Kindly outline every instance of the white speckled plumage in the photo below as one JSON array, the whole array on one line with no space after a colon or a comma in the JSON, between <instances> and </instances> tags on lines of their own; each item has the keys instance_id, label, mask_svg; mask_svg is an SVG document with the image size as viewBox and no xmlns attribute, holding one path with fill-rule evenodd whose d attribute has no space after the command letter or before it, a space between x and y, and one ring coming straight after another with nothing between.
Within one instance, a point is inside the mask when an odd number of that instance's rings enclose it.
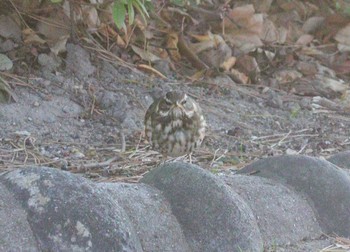
<instances>
[{"instance_id":1,"label":"white speckled plumage","mask_svg":"<svg viewBox=\"0 0 350 252\"><path fill-rule=\"evenodd\" d=\"M167 93L165 96L155 101L148 109L145 116L145 132L153 148L161 153L165 156L172 156L174 157L189 154L200 145L203 140L205 135L206 123L200 107L192 98L181 92L172 91Z\"/></svg>"}]
</instances>

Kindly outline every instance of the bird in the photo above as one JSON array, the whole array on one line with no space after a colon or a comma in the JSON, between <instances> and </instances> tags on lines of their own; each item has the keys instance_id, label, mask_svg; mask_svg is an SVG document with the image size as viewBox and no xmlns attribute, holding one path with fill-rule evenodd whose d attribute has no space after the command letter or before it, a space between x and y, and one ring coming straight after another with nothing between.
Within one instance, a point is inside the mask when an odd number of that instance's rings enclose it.
<instances>
[{"instance_id":1,"label":"bird","mask_svg":"<svg viewBox=\"0 0 350 252\"><path fill-rule=\"evenodd\" d=\"M198 103L195 101L184 92L180 91L169 91L162 97L155 100L149 107L146 112L144 121L145 125L145 135L148 139L153 149L161 153L165 161L168 156L173 157L183 156L187 154L189 155L190 161L192 163L191 155L194 150L195 149L200 146L205 136L206 127L207 125L201 109Z\"/></svg>"}]
</instances>

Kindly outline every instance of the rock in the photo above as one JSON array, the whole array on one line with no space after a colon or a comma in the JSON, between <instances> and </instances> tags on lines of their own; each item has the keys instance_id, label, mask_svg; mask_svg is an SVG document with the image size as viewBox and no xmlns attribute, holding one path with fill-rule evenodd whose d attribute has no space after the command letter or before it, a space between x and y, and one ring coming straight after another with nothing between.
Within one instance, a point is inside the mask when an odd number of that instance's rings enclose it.
<instances>
[{"instance_id":1,"label":"rock","mask_svg":"<svg viewBox=\"0 0 350 252\"><path fill-rule=\"evenodd\" d=\"M341 168L348 169L349 169L350 172L350 151L344 151L346 152L342 152L332 155L329 159L328 157L328 161L336 165Z\"/></svg>"},{"instance_id":2,"label":"rock","mask_svg":"<svg viewBox=\"0 0 350 252\"><path fill-rule=\"evenodd\" d=\"M22 170L16 170L4 175L0 178L0 182L6 185L7 189L13 193L15 197L22 206L26 214L22 215L21 219L16 219L11 221L19 221L23 223L27 221L35 237L37 246L40 247L40 251L142 251L141 245L136 233L127 215L122 207L116 202L110 199L105 191L99 188L93 183L80 177L56 169L28 167ZM18 237L30 237L30 232L28 233L27 229L19 230ZM6 247L3 251L9 251L10 247ZM6 222L2 217L1 222ZM1 193L3 196L3 189Z\"/></svg>"},{"instance_id":3,"label":"rock","mask_svg":"<svg viewBox=\"0 0 350 252\"><path fill-rule=\"evenodd\" d=\"M168 163L157 168L148 173L141 181L142 182L153 186L160 190L169 202L173 213L181 225L185 236L192 251L262 251L262 239L255 219L251 210L238 194L237 194L221 181L211 174L196 166L183 163L176 162L174 163Z\"/></svg>"},{"instance_id":4,"label":"rock","mask_svg":"<svg viewBox=\"0 0 350 252\"><path fill-rule=\"evenodd\" d=\"M115 118L119 124L122 124L128 115L127 112L130 111L130 107L128 104L128 100L127 96L122 93L123 92L116 93L109 91L104 90L97 93L96 98L98 103L101 107L102 108L106 110L107 114Z\"/></svg>"},{"instance_id":5,"label":"rock","mask_svg":"<svg viewBox=\"0 0 350 252\"><path fill-rule=\"evenodd\" d=\"M325 233L335 233L340 236L350 237L350 217L349 213L350 205L350 177L341 169L327 161L311 157L294 155L292 156L285 156L273 157L260 160L247 166L238 172L240 174L253 174L256 176L268 178L295 190L306 198L314 211L320 226Z\"/></svg>"},{"instance_id":6,"label":"rock","mask_svg":"<svg viewBox=\"0 0 350 252\"><path fill-rule=\"evenodd\" d=\"M4 52L2 53L12 51L16 46L16 45L12 40L8 39L6 40L5 41L0 43L0 52Z\"/></svg>"},{"instance_id":7,"label":"rock","mask_svg":"<svg viewBox=\"0 0 350 252\"><path fill-rule=\"evenodd\" d=\"M160 191L145 184L132 184L120 183L118 184L104 183L99 184L113 200L123 207L128 215L129 218L133 224L142 244L143 251L161 252L180 251L182 252L191 251L189 248L180 226L177 220L172 214L170 205Z\"/></svg>"},{"instance_id":8,"label":"rock","mask_svg":"<svg viewBox=\"0 0 350 252\"><path fill-rule=\"evenodd\" d=\"M13 66L13 62L4 54L0 54L0 71L6 71L11 70Z\"/></svg>"},{"instance_id":9,"label":"rock","mask_svg":"<svg viewBox=\"0 0 350 252\"><path fill-rule=\"evenodd\" d=\"M42 67L44 70L45 71L51 72L56 70L60 65L61 64L61 60L59 57L55 57L53 54L47 55L49 54L40 53L38 57L38 62Z\"/></svg>"},{"instance_id":10,"label":"rock","mask_svg":"<svg viewBox=\"0 0 350 252\"><path fill-rule=\"evenodd\" d=\"M81 46L72 44L67 44L67 50L66 69L67 71L75 75L80 79L84 79L94 73L96 69L91 63L89 53L84 49Z\"/></svg>"},{"instance_id":11,"label":"rock","mask_svg":"<svg viewBox=\"0 0 350 252\"><path fill-rule=\"evenodd\" d=\"M13 20L10 16L0 15L0 36L5 38L8 39L10 38L15 39L16 42L20 42L21 40L21 30L17 23Z\"/></svg>"},{"instance_id":12,"label":"rock","mask_svg":"<svg viewBox=\"0 0 350 252\"><path fill-rule=\"evenodd\" d=\"M336 233L341 236L349 236L350 178L338 167L325 160L303 156L282 156L263 159L240 170L238 175L216 176L194 165L178 162L161 165L150 172L137 184L113 183L95 183L76 175L67 172L45 167L27 167L0 174L0 235L0 251L90 251L185 251L260 251L273 249L277 251L313 251L325 247L331 240L322 238L322 233Z\"/></svg>"},{"instance_id":13,"label":"rock","mask_svg":"<svg viewBox=\"0 0 350 252\"><path fill-rule=\"evenodd\" d=\"M27 214L19 202L15 199L13 194L6 189L4 185L0 184L0 190L1 194L0 201L0 218L1 222L0 231L0 251L24 251L24 247L27 252L34 251L39 251L39 247L36 243L35 235L32 231L29 223L27 219Z\"/></svg>"},{"instance_id":14,"label":"rock","mask_svg":"<svg viewBox=\"0 0 350 252\"><path fill-rule=\"evenodd\" d=\"M161 59L154 62L154 68L166 76L169 77L173 74L172 73L170 66L170 62L167 60Z\"/></svg>"},{"instance_id":15,"label":"rock","mask_svg":"<svg viewBox=\"0 0 350 252\"><path fill-rule=\"evenodd\" d=\"M224 177L224 182L242 197L252 210L254 214L264 241L264 247L271 247L275 245L285 245L294 244L306 238L313 239L320 237L322 235L322 231L318 223L313 210L305 199L300 195L294 191L283 185L270 179L254 176L238 175Z\"/></svg>"}]
</instances>

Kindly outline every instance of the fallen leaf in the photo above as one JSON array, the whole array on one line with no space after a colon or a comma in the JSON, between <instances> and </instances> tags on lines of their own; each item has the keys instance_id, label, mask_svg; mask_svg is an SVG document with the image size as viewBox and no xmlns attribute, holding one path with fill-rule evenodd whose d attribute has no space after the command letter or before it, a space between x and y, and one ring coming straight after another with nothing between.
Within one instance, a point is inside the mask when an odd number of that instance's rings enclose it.
<instances>
[{"instance_id":1,"label":"fallen leaf","mask_svg":"<svg viewBox=\"0 0 350 252\"><path fill-rule=\"evenodd\" d=\"M178 62L181 60L181 56L179 52L178 45L179 37L178 39L178 34L175 32L170 32L167 37L166 44L166 46L169 52L170 56L174 61Z\"/></svg>"},{"instance_id":2,"label":"fallen leaf","mask_svg":"<svg viewBox=\"0 0 350 252\"><path fill-rule=\"evenodd\" d=\"M58 39L53 43L54 42L50 42L48 43L51 51L56 55L57 55L62 52L65 52L66 50L66 44L69 37L69 35L64 35Z\"/></svg>"},{"instance_id":3,"label":"fallen leaf","mask_svg":"<svg viewBox=\"0 0 350 252\"><path fill-rule=\"evenodd\" d=\"M293 70L280 70L282 71L275 72L274 75L275 78L280 84L289 83L301 78L302 76L302 75L299 71Z\"/></svg>"},{"instance_id":4,"label":"fallen leaf","mask_svg":"<svg viewBox=\"0 0 350 252\"><path fill-rule=\"evenodd\" d=\"M258 64L255 58L251 56L247 55L242 55L244 56L238 57L236 64L236 68L241 72L245 73L245 75L249 76L252 81L255 81L259 75L260 73L260 69Z\"/></svg>"},{"instance_id":5,"label":"fallen leaf","mask_svg":"<svg viewBox=\"0 0 350 252\"><path fill-rule=\"evenodd\" d=\"M38 36L32 29L28 28L22 31L22 32L24 40L24 43L28 45L29 44L39 44L41 45L46 43L46 41Z\"/></svg>"},{"instance_id":6,"label":"fallen leaf","mask_svg":"<svg viewBox=\"0 0 350 252\"><path fill-rule=\"evenodd\" d=\"M302 31L304 31L306 33L312 33L318 29L324 24L326 18L318 16L313 16L315 17L311 17L307 20L305 22L302 27Z\"/></svg>"},{"instance_id":7,"label":"fallen leaf","mask_svg":"<svg viewBox=\"0 0 350 252\"><path fill-rule=\"evenodd\" d=\"M349 88L347 84L345 84L343 80L331 78L329 78L323 75L316 75L316 77L320 82L320 87L321 85L323 89L328 89L335 92L343 92L347 90Z\"/></svg>"},{"instance_id":8,"label":"fallen leaf","mask_svg":"<svg viewBox=\"0 0 350 252\"><path fill-rule=\"evenodd\" d=\"M338 49L341 51L350 51L350 24L347 25L347 26L340 30L338 32L335 36L334 38L338 43Z\"/></svg>"},{"instance_id":9,"label":"fallen leaf","mask_svg":"<svg viewBox=\"0 0 350 252\"><path fill-rule=\"evenodd\" d=\"M247 84L249 83L249 79L248 76L247 76L243 73L242 73L237 70L233 68L232 68L229 73L229 76L232 77L233 80L238 83L243 84Z\"/></svg>"},{"instance_id":10,"label":"fallen leaf","mask_svg":"<svg viewBox=\"0 0 350 252\"><path fill-rule=\"evenodd\" d=\"M51 12L49 17L47 18L41 17L37 24L37 28L39 33L40 33L46 37L48 41L55 41L63 36L68 35L69 35L70 31L70 22L68 17L64 14L62 10L60 11L55 11Z\"/></svg>"},{"instance_id":11,"label":"fallen leaf","mask_svg":"<svg viewBox=\"0 0 350 252\"><path fill-rule=\"evenodd\" d=\"M232 56L233 57L230 57L220 65L220 69L221 67L224 71L228 71L235 65L237 58Z\"/></svg>"},{"instance_id":12,"label":"fallen leaf","mask_svg":"<svg viewBox=\"0 0 350 252\"><path fill-rule=\"evenodd\" d=\"M149 51L146 51L134 45L131 45L132 50L144 60L148 62L154 62L160 60L162 59Z\"/></svg>"},{"instance_id":13,"label":"fallen leaf","mask_svg":"<svg viewBox=\"0 0 350 252\"><path fill-rule=\"evenodd\" d=\"M143 70L146 70L151 72L155 74L164 79L167 79L167 77L165 76L157 70L150 66L143 64L139 64L141 65L137 65L137 67Z\"/></svg>"},{"instance_id":14,"label":"fallen leaf","mask_svg":"<svg viewBox=\"0 0 350 252\"><path fill-rule=\"evenodd\" d=\"M302 34L296 42L296 45L299 45L304 46L312 42L312 41L314 37L311 35L307 34L303 34L303 36Z\"/></svg>"},{"instance_id":15,"label":"fallen leaf","mask_svg":"<svg viewBox=\"0 0 350 252\"><path fill-rule=\"evenodd\" d=\"M82 9L83 21L87 26L90 31L94 31L98 29L98 28L101 24L96 8L94 6L86 5L82 5L81 7Z\"/></svg>"},{"instance_id":16,"label":"fallen leaf","mask_svg":"<svg viewBox=\"0 0 350 252\"><path fill-rule=\"evenodd\" d=\"M317 74L317 67L315 63L311 62L305 62L299 61L297 64L297 68L302 74L306 76L310 75L314 75Z\"/></svg>"},{"instance_id":17,"label":"fallen leaf","mask_svg":"<svg viewBox=\"0 0 350 252\"><path fill-rule=\"evenodd\" d=\"M255 14L255 10L253 5L244 5L246 6L237 7L228 12L228 17L223 19L223 25L225 28L225 38L229 41L231 45L237 48L244 53L250 52L258 47L261 47L263 44L260 38L263 30L263 14Z\"/></svg>"},{"instance_id":18,"label":"fallen leaf","mask_svg":"<svg viewBox=\"0 0 350 252\"><path fill-rule=\"evenodd\" d=\"M219 35L208 32L207 36L203 40L204 36L201 37L202 41L197 43L191 43L190 46L194 54L198 55L201 60L209 66L219 68L222 63L226 60L232 56L232 51L230 47L226 43L223 38Z\"/></svg>"}]
</instances>

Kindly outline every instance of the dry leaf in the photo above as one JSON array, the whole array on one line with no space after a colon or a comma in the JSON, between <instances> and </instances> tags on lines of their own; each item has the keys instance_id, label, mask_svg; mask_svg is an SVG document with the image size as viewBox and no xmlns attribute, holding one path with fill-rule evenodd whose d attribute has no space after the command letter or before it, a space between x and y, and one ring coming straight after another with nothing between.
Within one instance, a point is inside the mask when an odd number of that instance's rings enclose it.
<instances>
[{"instance_id":1,"label":"dry leaf","mask_svg":"<svg viewBox=\"0 0 350 252\"><path fill-rule=\"evenodd\" d=\"M66 44L69 37L69 35L64 35L66 36L63 36L53 43L48 43L51 51L56 55L57 55L62 52L65 52L66 50Z\"/></svg>"},{"instance_id":2,"label":"dry leaf","mask_svg":"<svg viewBox=\"0 0 350 252\"><path fill-rule=\"evenodd\" d=\"M247 33L243 34L229 34L225 36L232 46L236 47L241 53L248 53L255 50L257 48L263 46L263 44L259 36L255 34Z\"/></svg>"},{"instance_id":3,"label":"dry leaf","mask_svg":"<svg viewBox=\"0 0 350 252\"><path fill-rule=\"evenodd\" d=\"M256 8L257 12L264 13L265 13L269 12L271 5L273 1L274 0L255 0L253 1L254 3L254 7Z\"/></svg>"},{"instance_id":4,"label":"dry leaf","mask_svg":"<svg viewBox=\"0 0 350 252\"><path fill-rule=\"evenodd\" d=\"M209 66L218 67L226 60L232 56L232 51L230 47L229 47L221 36L208 32L208 36L201 36L201 42L191 44L191 48L194 54L198 55L199 58Z\"/></svg>"},{"instance_id":5,"label":"dry leaf","mask_svg":"<svg viewBox=\"0 0 350 252\"><path fill-rule=\"evenodd\" d=\"M281 0L277 1L277 3L284 11L289 12L295 11L302 17L306 17L314 11L315 10L311 7L313 6L307 6L304 2L296 0L290 1Z\"/></svg>"},{"instance_id":6,"label":"dry leaf","mask_svg":"<svg viewBox=\"0 0 350 252\"><path fill-rule=\"evenodd\" d=\"M348 85L344 84L344 81L326 77L323 75L316 75L316 77L319 81L320 85L323 89L328 89L337 93L339 92L343 92L347 90L349 88Z\"/></svg>"},{"instance_id":7,"label":"dry leaf","mask_svg":"<svg viewBox=\"0 0 350 252\"><path fill-rule=\"evenodd\" d=\"M260 38L262 34L263 28L263 14L255 14L255 11L253 5L246 5L239 7L235 8L228 13L228 18L224 18L223 22L225 29L225 38L229 41L232 46L236 47L244 53L247 53L263 45L263 44Z\"/></svg>"},{"instance_id":8,"label":"dry leaf","mask_svg":"<svg viewBox=\"0 0 350 252\"><path fill-rule=\"evenodd\" d=\"M99 29L99 34L100 34L106 38L109 39L111 38L115 40L117 45L122 48L126 48L127 46L127 45L124 39L117 33L115 29L110 26L111 25L102 24Z\"/></svg>"},{"instance_id":9,"label":"dry leaf","mask_svg":"<svg viewBox=\"0 0 350 252\"><path fill-rule=\"evenodd\" d=\"M32 29L28 28L22 31L24 43L28 45L29 44L42 44L46 43L46 41L39 37Z\"/></svg>"},{"instance_id":10,"label":"dry leaf","mask_svg":"<svg viewBox=\"0 0 350 252\"><path fill-rule=\"evenodd\" d=\"M312 41L314 37L311 35L307 34L303 34L303 36L302 34L296 42L296 45L300 45L304 46L312 42Z\"/></svg>"},{"instance_id":11,"label":"dry leaf","mask_svg":"<svg viewBox=\"0 0 350 252\"><path fill-rule=\"evenodd\" d=\"M51 41L54 43L59 39L64 36L65 36L69 35L70 31L70 23L68 17L62 12L64 11L59 11L55 12L51 12L49 17L47 18L43 18L39 20L37 26L38 32L45 36L47 38L47 42Z\"/></svg>"},{"instance_id":12,"label":"dry leaf","mask_svg":"<svg viewBox=\"0 0 350 252\"><path fill-rule=\"evenodd\" d=\"M131 45L132 50L144 60L148 62L154 62L160 60L162 59L149 51L146 51L140 48L133 45Z\"/></svg>"},{"instance_id":13,"label":"dry leaf","mask_svg":"<svg viewBox=\"0 0 350 252\"><path fill-rule=\"evenodd\" d=\"M252 80L255 80L257 76L258 77L260 73L260 69L256 60L254 57L247 55L243 55L243 56L238 58L236 64L236 68L241 72L242 72L251 77Z\"/></svg>"},{"instance_id":14,"label":"dry leaf","mask_svg":"<svg viewBox=\"0 0 350 252\"><path fill-rule=\"evenodd\" d=\"M220 69L221 68L225 71L229 71L235 64L237 59L236 57L230 57L220 65Z\"/></svg>"},{"instance_id":15,"label":"dry leaf","mask_svg":"<svg viewBox=\"0 0 350 252\"><path fill-rule=\"evenodd\" d=\"M311 17L303 24L302 29L305 33L312 33L314 32L324 24L325 19L324 17L314 16L316 17Z\"/></svg>"},{"instance_id":16,"label":"dry leaf","mask_svg":"<svg viewBox=\"0 0 350 252\"><path fill-rule=\"evenodd\" d=\"M164 79L167 79L167 77L165 76L157 70L153 68L150 66L143 64L139 64L141 65L137 65L137 67L143 70L146 70L155 74Z\"/></svg>"},{"instance_id":17,"label":"dry leaf","mask_svg":"<svg viewBox=\"0 0 350 252\"><path fill-rule=\"evenodd\" d=\"M249 80L248 76L247 76L243 73L242 73L235 69L233 67L230 71L229 76L231 76L235 82L242 84L248 84L249 82Z\"/></svg>"},{"instance_id":18,"label":"dry leaf","mask_svg":"<svg viewBox=\"0 0 350 252\"><path fill-rule=\"evenodd\" d=\"M273 22L269 20L265 20L264 25L263 23L263 28L262 32L261 37L262 40L267 42L270 43L274 42L278 42L279 38L279 34L278 30L275 26Z\"/></svg>"},{"instance_id":19,"label":"dry leaf","mask_svg":"<svg viewBox=\"0 0 350 252\"><path fill-rule=\"evenodd\" d=\"M297 63L297 68L302 74L306 76L310 75L314 75L317 74L317 68L315 63L309 62L303 62L301 61Z\"/></svg>"},{"instance_id":20,"label":"dry leaf","mask_svg":"<svg viewBox=\"0 0 350 252\"><path fill-rule=\"evenodd\" d=\"M280 70L282 71L275 72L274 75L275 78L280 84L289 83L301 78L302 76L302 75L299 71L293 70Z\"/></svg>"},{"instance_id":21,"label":"dry leaf","mask_svg":"<svg viewBox=\"0 0 350 252\"><path fill-rule=\"evenodd\" d=\"M89 30L95 31L101 24L98 14L98 13L95 7L87 5L82 5L82 10L83 20L84 24L86 24Z\"/></svg>"},{"instance_id":22,"label":"dry leaf","mask_svg":"<svg viewBox=\"0 0 350 252\"><path fill-rule=\"evenodd\" d=\"M202 70L198 71L194 74L192 76L188 77L192 82L197 81L203 78L205 75L206 70Z\"/></svg>"},{"instance_id":23,"label":"dry leaf","mask_svg":"<svg viewBox=\"0 0 350 252\"><path fill-rule=\"evenodd\" d=\"M238 29L240 30L244 30L260 35L262 31L263 27L263 15L261 14L255 14L255 11L253 5L248 5L244 6L235 8L228 13L229 18L224 18L225 29L226 29L229 33L230 29L236 30ZM231 21L232 19L234 23Z\"/></svg>"},{"instance_id":24,"label":"dry leaf","mask_svg":"<svg viewBox=\"0 0 350 252\"><path fill-rule=\"evenodd\" d=\"M167 37L166 46L169 52L170 56L173 60L177 62L181 60L181 56L178 49L178 43L179 37L178 39L178 34L174 32L170 32Z\"/></svg>"},{"instance_id":25,"label":"dry leaf","mask_svg":"<svg viewBox=\"0 0 350 252\"><path fill-rule=\"evenodd\" d=\"M347 25L347 26L340 30L338 32L335 36L334 39L339 42L338 46L338 49L341 51L350 51L350 24Z\"/></svg>"}]
</instances>

